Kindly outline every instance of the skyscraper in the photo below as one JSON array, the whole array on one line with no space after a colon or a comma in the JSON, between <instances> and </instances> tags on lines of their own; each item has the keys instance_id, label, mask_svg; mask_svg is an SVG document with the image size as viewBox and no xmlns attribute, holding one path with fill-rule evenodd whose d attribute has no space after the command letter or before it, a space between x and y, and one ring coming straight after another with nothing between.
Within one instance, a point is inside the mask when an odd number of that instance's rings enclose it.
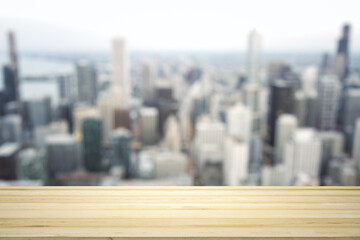
<instances>
[{"instance_id":1,"label":"skyscraper","mask_svg":"<svg viewBox=\"0 0 360 240\"><path fill-rule=\"evenodd\" d=\"M9 180L15 180L16 178L16 156L20 149L20 145L16 143L12 142L13 143L6 143L1 145L0 148L0 179Z\"/></svg>"},{"instance_id":2,"label":"skyscraper","mask_svg":"<svg viewBox=\"0 0 360 240\"><path fill-rule=\"evenodd\" d=\"M97 96L97 76L96 71L93 65L88 62L84 61L79 61L76 66L77 86L78 94L77 98L78 102L82 102L93 105L95 103Z\"/></svg>"},{"instance_id":3,"label":"skyscraper","mask_svg":"<svg viewBox=\"0 0 360 240\"><path fill-rule=\"evenodd\" d=\"M112 58L113 84L119 86L121 90L122 99L121 104L126 107L128 105L131 95L131 83L129 77L129 70L128 57L126 39L122 37L114 37L112 44Z\"/></svg>"},{"instance_id":4,"label":"skyscraper","mask_svg":"<svg viewBox=\"0 0 360 240\"><path fill-rule=\"evenodd\" d=\"M323 132L319 132L319 134L318 134L322 144L322 158L321 163L320 176L323 177L326 175L326 171L328 168L329 163L332 158L340 156L343 154L344 146L344 137L342 133L341 132L331 131L325 131Z\"/></svg>"},{"instance_id":5,"label":"skyscraper","mask_svg":"<svg viewBox=\"0 0 360 240\"><path fill-rule=\"evenodd\" d=\"M15 77L16 71L15 67L10 64L8 64L3 66L3 79L4 93L4 97L5 103L9 102L16 101L16 84L15 80L16 76Z\"/></svg>"},{"instance_id":6,"label":"skyscraper","mask_svg":"<svg viewBox=\"0 0 360 240\"><path fill-rule=\"evenodd\" d=\"M140 84L141 95L142 99L145 104L151 103L154 101L155 87L155 75L153 67L150 62L146 61L147 62L144 62L142 66L141 81L141 86Z\"/></svg>"},{"instance_id":7,"label":"skyscraper","mask_svg":"<svg viewBox=\"0 0 360 240\"><path fill-rule=\"evenodd\" d=\"M343 132L344 132L346 140L346 150L350 153L353 146L353 143L355 128L356 119L360 117L360 88L348 88L343 92L342 101L343 105L342 106L341 123Z\"/></svg>"},{"instance_id":8,"label":"skyscraper","mask_svg":"<svg viewBox=\"0 0 360 240\"><path fill-rule=\"evenodd\" d=\"M51 118L52 109L51 106L51 98L48 96L44 97L38 98L33 98L26 101L24 105L24 112L26 112L27 120L29 124L33 127L46 125L50 123L52 119Z\"/></svg>"},{"instance_id":9,"label":"skyscraper","mask_svg":"<svg viewBox=\"0 0 360 240\"><path fill-rule=\"evenodd\" d=\"M313 129L309 128L300 128L294 132L292 137L286 144L284 154L284 159L286 171L285 176L285 183L288 185L292 185L295 177L302 173L308 174L312 178L318 178L319 176L320 165L321 157L321 141L318 137Z\"/></svg>"},{"instance_id":10,"label":"skyscraper","mask_svg":"<svg viewBox=\"0 0 360 240\"><path fill-rule=\"evenodd\" d=\"M290 139L297 128L298 126L298 121L296 117L294 115L290 114L283 114L277 119L276 124L275 146L276 156L276 163L278 164L282 164L283 162L284 149L286 144Z\"/></svg>"},{"instance_id":11,"label":"skyscraper","mask_svg":"<svg viewBox=\"0 0 360 240\"><path fill-rule=\"evenodd\" d=\"M155 144L158 138L158 133L157 128L159 116L158 111L156 108L146 107L140 109L139 115L139 119L141 135L141 140L144 145L151 145Z\"/></svg>"},{"instance_id":12,"label":"skyscraper","mask_svg":"<svg viewBox=\"0 0 360 240\"><path fill-rule=\"evenodd\" d=\"M56 174L60 173L69 172L73 171L78 169L80 165L80 150L78 142L74 137L68 134L56 134L46 137L46 160L47 172L50 180L55 178Z\"/></svg>"},{"instance_id":13,"label":"skyscraper","mask_svg":"<svg viewBox=\"0 0 360 240\"><path fill-rule=\"evenodd\" d=\"M114 166L120 166L124 169L125 177L129 178L131 174L131 140L132 136L129 130L125 128L119 128L112 131L111 130L110 137L110 141L112 153L111 161L111 165Z\"/></svg>"},{"instance_id":14,"label":"skyscraper","mask_svg":"<svg viewBox=\"0 0 360 240\"><path fill-rule=\"evenodd\" d=\"M338 43L337 54L337 58L342 58L343 64L342 63L343 71L340 72L340 76L339 77L342 83L348 75L349 71L349 51L350 31L350 26L349 24L345 24L342 29L342 35L339 40Z\"/></svg>"},{"instance_id":15,"label":"skyscraper","mask_svg":"<svg viewBox=\"0 0 360 240\"><path fill-rule=\"evenodd\" d=\"M255 30L253 30L249 33L248 42L247 65L247 82L252 82L259 83L260 81L260 69L261 61L260 57L261 45L261 37L259 33Z\"/></svg>"},{"instance_id":16,"label":"skyscraper","mask_svg":"<svg viewBox=\"0 0 360 240\"><path fill-rule=\"evenodd\" d=\"M268 131L269 137L269 143L273 146L275 142L276 122L278 117L285 113L293 113L293 91L290 84L284 80L278 80L271 84L270 102Z\"/></svg>"},{"instance_id":17,"label":"skyscraper","mask_svg":"<svg viewBox=\"0 0 360 240\"><path fill-rule=\"evenodd\" d=\"M249 144L245 142L240 141L233 137L227 137L225 144L225 154L223 166L223 170L224 184L230 186L234 186L243 185L246 180L248 175L249 155Z\"/></svg>"},{"instance_id":18,"label":"skyscraper","mask_svg":"<svg viewBox=\"0 0 360 240\"><path fill-rule=\"evenodd\" d=\"M318 123L317 125L319 129L326 130L330 130L335 128L337 118L340 96L340 92L341 88L340 83L338 79L335 75L324 75L319 79L318 90L319 103L318 108Z\"/></svg>"},{"instance_id":19,"label":"skyscraper","mask_svg":"<svg viewBox=\"0 0 360 240\"><path fill-rule=\"evenodd\" d=\"M180 152L181 148L181 136L179 123L175 115L170 115L167 119L165 125L165 133L164 142L166 147L171 151L176 152Z\"/></svg>"},{"instance_id":20,"label":"skyscraper","mask_svg":"<svg viewBox=\"0 0 360 240\"><path fill-rule=\"evenodd\" d=\"M9 48L10 62L14 72L13 78L14 82L13 87L14 85L15 99L20 114L21 110L21 104L19 80L19 69L17 60L17 56L16 43L15 36L14 32L10 31L8 34Z\"/></svg>"},{"instance_id":21,"label":"skyscraper","mask_svg":"<svg viewBox=\"0 0 360 240\"><path fill-rule=\"evenodd\" d=\"M358 185L360 182L360 119L359 117L356 121L355 126L355 130L353 143L355 147L353 147L352 152L352 157L354 160L357 168L358 176Z\"/></svg>"},{"instance_id":22,"label":"skyscraper","mask_svg":"<svg viewBox=\"0 0 360 240\"><path fill-rule=\"evenodd\" d=\"M89 171L101 171L101 167L102 145L102 123L100 117L96 114L86 116L82 120L82 139L83 159L84 167Z\"/></svg>"},{"instance_id":23,"label":"skyscraper","mask_svg":"<svg viewBox=\"0 0 360 240\"><path fill-rule=\"evenodd\" d=\"M299 122L299 126L304 127L316 127L317 123L318 111L317 113L318 103L318 95L316 91L308 91L300 90L295 92L294 97L294 114L297 118Z\"/></svg>"},{"instance_id":24,"label":"skyscraper","mask_svg":"<svg viewBox=\"0 0 360 240\"><path fill-rule=\"evenodd\" d=\"M250 141L251 136L252 132L252 111L247 107L240 103L238 103L232 107L227 110L227 132L229 136L232 136L246 142Z\"/></svg>"},{"instance_id":25,"label":"skyscraper","mask_svg":"<svg viewBox=\"0 0 360 240\"><path fill-rule=\"evenodd\" d=\"M17 144L21 145L22 141L22 122L21 117L17 114L10 114L12 115L7 115L1 119L1 130L0 137L2 138L2 142L6 143L7 142L19 143Z\"/></svg>"}]
</instances>

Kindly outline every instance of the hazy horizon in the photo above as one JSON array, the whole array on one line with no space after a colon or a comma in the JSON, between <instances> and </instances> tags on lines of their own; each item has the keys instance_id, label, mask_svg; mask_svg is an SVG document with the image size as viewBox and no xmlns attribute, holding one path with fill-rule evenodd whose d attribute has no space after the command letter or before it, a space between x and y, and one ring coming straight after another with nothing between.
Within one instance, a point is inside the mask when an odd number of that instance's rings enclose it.
<instances>
[{"instance_id":1,"label":"hazy horizon","mask_svg":"<svg viewBox=\"0 0 360 240\"><path fill-rule=\"evenodd\" d=\"M270 1L254 1L245 3L230 0L220 1L168 1L158 0L149 2L144 0L128 1L97 0L89 1L49 1L38 0L32 1L17 0L13 1L4 1L0 10L0 51L7 51L7 45L6 32L11 29L16 32L19 52L34 51L93 51L110 51L110 43L112 36L121 35L127 38L130 51L209 51L246 51L248 32L255 28L262 34L262 48L264 52L333 52L341 33L341 28L344 23L350 23L352 28L350 46L351 52L360 52L360 26L356 25L360 18L356 7L348 7L359 5L356 1L286 1L282 0Z\"/></svg>"}]
</instances>

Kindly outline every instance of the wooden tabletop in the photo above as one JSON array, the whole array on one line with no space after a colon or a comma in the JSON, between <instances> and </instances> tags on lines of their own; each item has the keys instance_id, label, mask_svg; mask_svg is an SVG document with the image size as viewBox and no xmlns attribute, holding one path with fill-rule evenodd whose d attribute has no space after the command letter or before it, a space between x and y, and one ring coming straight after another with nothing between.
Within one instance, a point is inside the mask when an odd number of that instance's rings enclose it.
<instances>
[{"instance_id":1,"label":"wooden tabletop","mask_svg":"<svg viewBox=\"0 0 360 240\"><path fill-rule=\"evenodd\" d=\"M52 237L56 239L132 239L136 238L163 239L185 238L192 239L225 239L234 238L253 239L306 238L329 239L360 239L360 187L305 187L158 187L0 187L0 239L48 239Z\"/></svg>"}]
</instances>

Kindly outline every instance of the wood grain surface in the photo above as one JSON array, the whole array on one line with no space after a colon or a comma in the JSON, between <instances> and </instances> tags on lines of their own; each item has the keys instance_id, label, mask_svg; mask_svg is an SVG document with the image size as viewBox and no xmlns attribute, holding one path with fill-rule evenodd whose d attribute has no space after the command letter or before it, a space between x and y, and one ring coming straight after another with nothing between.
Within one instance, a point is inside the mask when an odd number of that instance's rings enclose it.
<instances>
[{"instance_id":1,"label":"wood grain surface","mask_svg":"<svg viewBox=\"0 0 360 240\"><path fill-rule=\"evenodd\" d=\"M0 187L0 239L22 240L27 239L90 239L95 240L120 239L243 239L360 239L360 187L354 187L208 187Z\"/></svg>"}]
</instances>

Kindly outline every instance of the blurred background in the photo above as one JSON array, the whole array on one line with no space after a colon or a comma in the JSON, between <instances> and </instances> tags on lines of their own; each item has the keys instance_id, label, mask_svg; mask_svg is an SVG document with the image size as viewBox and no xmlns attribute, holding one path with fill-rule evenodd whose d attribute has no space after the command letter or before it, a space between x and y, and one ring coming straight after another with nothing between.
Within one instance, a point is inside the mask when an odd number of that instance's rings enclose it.
<instances>
[{"instance_id":1,"label":"blurred background","mask_svg":"<svg viewBox=\"0 0 360 240\"><path fill-rule=\"evenodd\" d=\"M318 186L360 185L360 27L359 2L347 0L242 1L222 0L209 1L199 0L138 0L130 1L94 0L86 1L52 0L2 0L0 6L0 185L58 185L62 186L85 185L207 185Z\"/></svg>"}]
</instances>

